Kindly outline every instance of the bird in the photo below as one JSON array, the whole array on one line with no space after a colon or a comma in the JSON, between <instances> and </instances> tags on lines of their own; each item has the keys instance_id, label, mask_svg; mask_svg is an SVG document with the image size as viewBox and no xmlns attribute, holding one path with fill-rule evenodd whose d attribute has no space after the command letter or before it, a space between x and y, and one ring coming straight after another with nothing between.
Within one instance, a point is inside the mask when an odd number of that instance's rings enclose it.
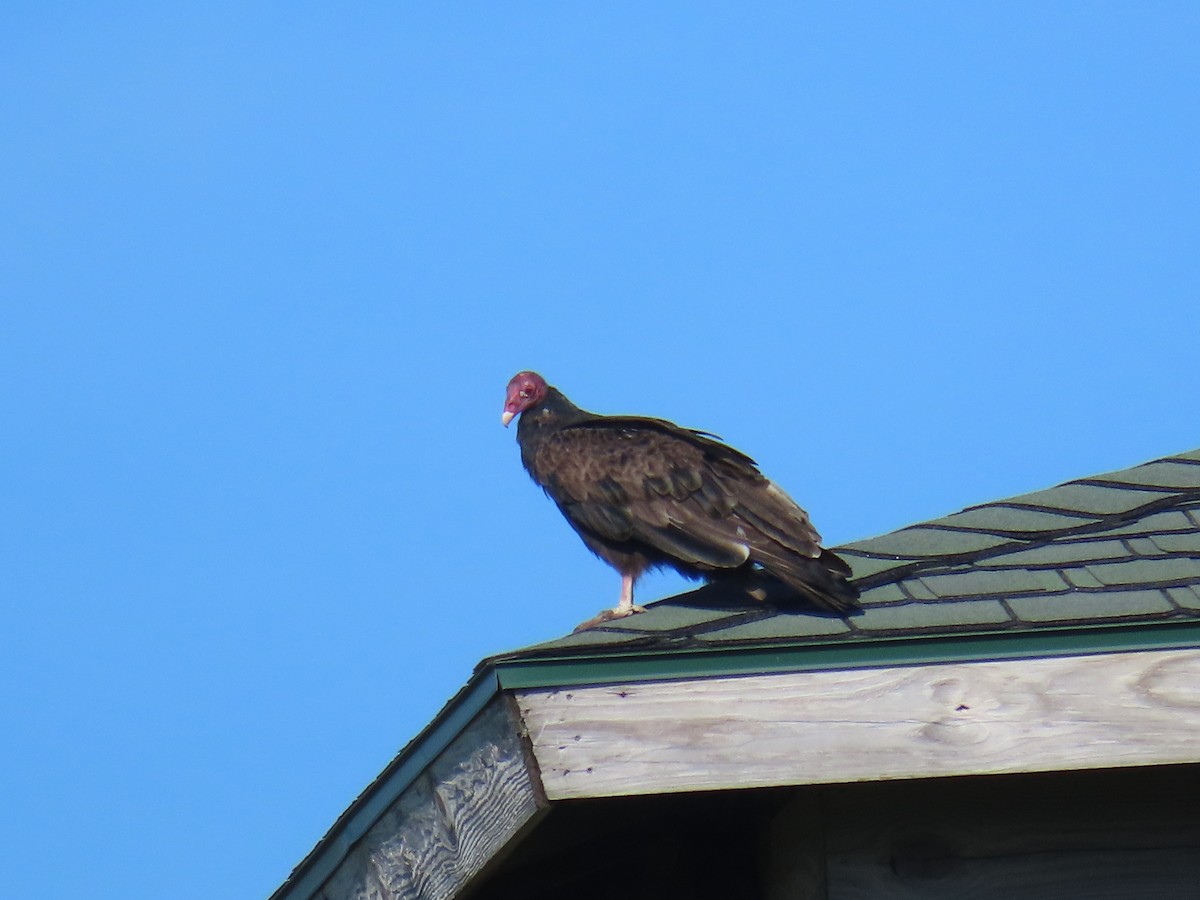
<instances>
[{"instance_id":1,"label":"bird","mask_svg":"<svg viewBox=\"0 0 1200 900\"><path fill-rule=\"evenodd\" d=\"M859 592L848 579L853 572L844 560L824 547L806 512L760 470L753 459L710 433L685 428L664 419L591 413L578 407L539 374L528 370L517 373L508 383L501 422L506 428L518 416L517 440L524 469L556 505L587 547L621 574L620 602L579 626L576 631L645 611L634 603L634 583L647 570L669 567L692 579L761 582L763 574L786 586L788 594L824 611L845 615L858 609Z\"/></svg>"}]
</instances>

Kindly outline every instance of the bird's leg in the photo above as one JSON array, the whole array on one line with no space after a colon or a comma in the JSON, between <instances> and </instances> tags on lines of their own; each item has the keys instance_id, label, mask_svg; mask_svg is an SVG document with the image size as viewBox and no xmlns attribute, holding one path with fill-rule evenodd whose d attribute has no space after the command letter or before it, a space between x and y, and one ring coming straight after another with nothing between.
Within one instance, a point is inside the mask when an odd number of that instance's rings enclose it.
<instances>
[{"instance_id":1,"label":"bird's leg","mask_svg":"<svg viewBox=\"0 0 1200 900\"><path fill-rule=\"evenodd\" d=\"M577 626L574 630L578 632L594 627L605 622L644 612L646 608L633 604L633 589L635 576L631 574L623 574L621 594L618 605L611 609L602 610L599 614Z\"/></svg>"},{"instance_id":2,"label":"bird's leg","mask_svg":"<svg viewBox=\"0 0 1200 900\"><path fill-rule=\"evenodd\" d=\"M645 611L644 607L636 606L633 601L634 576L630 574L623 574L621 594L618 606L609 611L612 618L620 618Z\"/></svg>"}]
</instances>

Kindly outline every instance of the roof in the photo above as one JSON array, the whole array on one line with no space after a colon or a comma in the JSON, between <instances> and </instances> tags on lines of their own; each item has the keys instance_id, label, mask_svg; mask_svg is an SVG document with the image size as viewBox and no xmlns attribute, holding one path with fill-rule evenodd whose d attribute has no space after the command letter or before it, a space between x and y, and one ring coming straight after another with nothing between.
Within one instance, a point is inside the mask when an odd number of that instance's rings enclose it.
<instances>
[{"instance_id":1,"label":"roof","mask_svg":"<svg viewBox=\"0 0 1200 900\"><path fill-rule=\"evenodd\" d=\"M1131 468L976 507L836 549L851 564L864 611L846 618L748 601L746 593L712 585L649 605L645 613L482 661L468 683L363 792L274 895L274 900L311 896L370 827L501 691L589 684L921 664L926 662L996 660L1200 646L1200 449Z\"/></svg>"},{"instance_id":2,"label":"roof","mask_svg":"<svg viewBox=\"0 0 1200 900\"><path fill-rule=\"evenodd\" d=\"M902 638L1055 632L1112 625L1200 624L1200 452L1196 450L1108 474L1072 481L1049 489L966 509L955 514L835 548L853 569L853 578L862 591L862 612L848 618L748 601L744 593L712 585L649 605L645 613L487 660L489 665L544 659L819 645L889 643Z\"/></svg>"}]
</instances>

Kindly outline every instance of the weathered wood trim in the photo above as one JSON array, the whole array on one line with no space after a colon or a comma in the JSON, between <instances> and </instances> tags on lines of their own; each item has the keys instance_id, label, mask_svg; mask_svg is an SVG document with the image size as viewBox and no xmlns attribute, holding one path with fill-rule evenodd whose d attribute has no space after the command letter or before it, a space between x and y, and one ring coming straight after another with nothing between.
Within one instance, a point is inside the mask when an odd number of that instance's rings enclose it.
<instances>
[{"instance_id":1,"label":"weathered wood trim","mask_svg":"<svg viewBox=\"0 0 1200 900\"><path fill-rule=\"evenodd\" d=\"M506 698L498 695L423 773L417 777L350 851L315 896L319 900L444 900L458 895L474 877L547 807L535 772L529 767L519 725Z\"/></svg>"},{"instance_id":2,"label":"weathered wood trim","mask_svg":"<svg viewBox=\"0 0 1200 900\"><path fill-rule=\"evenodd\" d=\"M1200 761L1200 650L1189 649L1038 659L731 677L517 692L518 701L549 800L666 792L976 774L1031 772Z\"/></svg>"}]
</instances>

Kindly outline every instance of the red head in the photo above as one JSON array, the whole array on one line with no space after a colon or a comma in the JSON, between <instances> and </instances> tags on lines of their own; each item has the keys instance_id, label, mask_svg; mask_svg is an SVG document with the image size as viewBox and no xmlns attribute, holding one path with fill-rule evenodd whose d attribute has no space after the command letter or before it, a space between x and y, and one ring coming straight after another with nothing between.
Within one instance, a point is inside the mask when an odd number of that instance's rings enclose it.
<instances>
[{"instance_id":1,"label":"red head","mask_svg":"<svg viewBox=\"0 0 1200 900\"><path fill-rule=\"evenodd\" d=\"M507 427L514 417L526 410L536 406L544 399L547 389L546 381L535 372L523 371L513 377L508 384L502 420L503 425Z\"/></svg>"}]
</instances>

